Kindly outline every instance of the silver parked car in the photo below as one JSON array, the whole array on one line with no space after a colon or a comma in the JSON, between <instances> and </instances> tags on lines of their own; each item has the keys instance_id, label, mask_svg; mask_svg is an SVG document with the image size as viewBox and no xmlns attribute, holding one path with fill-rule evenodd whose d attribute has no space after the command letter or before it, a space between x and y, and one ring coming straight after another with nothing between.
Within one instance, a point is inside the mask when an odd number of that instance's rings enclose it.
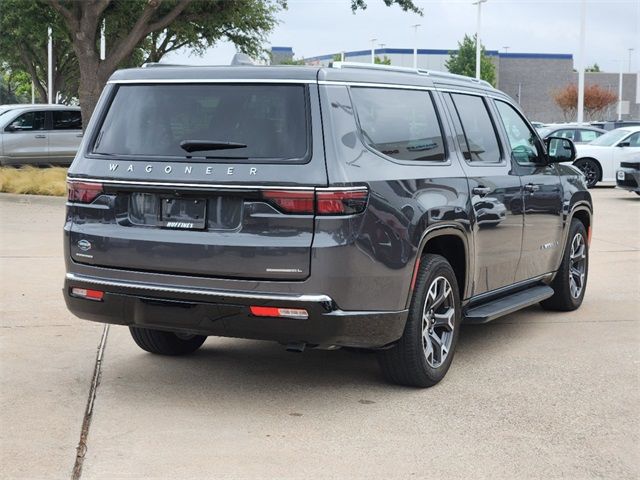
<instances>
[{"instance_id":1,"label":"silver parked car","mask_svg":"<svg viewBox=\"0 0 640 480\"><path fill-rule=\"evenodd\" d=\"M79 107L75 107L60 105L19 104L0 106L0 165L69 165L72 161L80 144L83 135L81 112Z\"/></svg>"}]
</instances>

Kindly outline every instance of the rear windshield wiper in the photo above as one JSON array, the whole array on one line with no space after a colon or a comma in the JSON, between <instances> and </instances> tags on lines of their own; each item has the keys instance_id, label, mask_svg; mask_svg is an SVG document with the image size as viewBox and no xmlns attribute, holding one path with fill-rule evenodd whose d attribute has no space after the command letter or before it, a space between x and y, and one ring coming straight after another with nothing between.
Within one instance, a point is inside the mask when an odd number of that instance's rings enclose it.
<instances>
[{"instance_id":1,"label":"rear windshield wiper","mask_svg":"<svg viewBox=\"0 0 640 480\"><path fill-rule=\"evenodd\" d=\"M213 141L205 140L184 140L180 142L180 147L184 150L191 153L192 152L212 150L220 150L233 149L246 148L247 144L232 142Z\"/></svg>"}]
</instances>

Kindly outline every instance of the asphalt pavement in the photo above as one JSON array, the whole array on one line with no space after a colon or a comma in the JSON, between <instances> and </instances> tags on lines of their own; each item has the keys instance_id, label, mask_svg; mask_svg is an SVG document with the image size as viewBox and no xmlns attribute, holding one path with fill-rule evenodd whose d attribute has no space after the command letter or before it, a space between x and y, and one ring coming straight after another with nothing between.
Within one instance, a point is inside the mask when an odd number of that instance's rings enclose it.
<instances>
[{"instance_id":1,"label":"asphalt pavement","mask_svg":"<svg viewBox=\"0 0 640 480\"><path fill-rule=\"evenodd\" d=\"M527 479L640 478L640 197L621 190L600 188L593 190L595 217L588 285L584 303L576 313L549 313L535 306L485 325L463 327L452 369L438 386L422 391L385 384L373 355L342 350L290 353L273 343L211 337L192 357L168 358L153 356L136 347L125 327L112 326L106 333L102 325L80 320L66 311L61 292L64 273L61 230L64 217L64 199L0 194L0 479L72 478L74 466L81 479L111 479L400 478L518 478ZM93 382L97 359L100 369L99 382Z\"/></svg>"}]
</instances>

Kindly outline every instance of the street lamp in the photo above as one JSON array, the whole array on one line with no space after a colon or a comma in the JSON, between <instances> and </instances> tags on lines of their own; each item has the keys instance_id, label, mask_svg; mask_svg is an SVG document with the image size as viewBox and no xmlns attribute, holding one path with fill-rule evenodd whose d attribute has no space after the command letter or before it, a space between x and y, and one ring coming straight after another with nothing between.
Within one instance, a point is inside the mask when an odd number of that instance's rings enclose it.
<instances>
[{"instance_id":1,"label":"street lamp","mask_svg":"<svg viewBox=\"0 0 640 480\"><path fill-rule=\"evenodd\" d=\"M475 74L476 79L480 79L480 64L481 42L481 7L482 3L485 3L489 0L478 0L472 4L478 6L477 15L477 20L476 43L476 76Z\"/></svg>"},{"instance_id":2,"label":"street lamp","mask_svg":"<svg viewBox=\"0 0 640 480\"><path fill-rule=\"evenodd\" d=\"M507 54L510 47L508 46L505 46L501 47L505 50L505 54Z\"/></svg>"},{"instance_id":3,"label":"street lamp","mask_svg":"<svg viewBox=\"0 0 640 480\"><path fill-rule=\"evenodd\" d=\"M419 27L421 26L420 24L416 24L411 26L414 30L414 41L413 62L413 68L417 70L417 63L418 36L417 32Z\"/></svg>"},{"instance_id":4,"label":"street lamp","mask_svg":"<svg viewBox=\"0 0 640 480\"><path fill-rule=\"evenodd\" d=\"M634 48L628 48L629 55L628 62L628 69L629 73L631 73L632 61L632 53L634 50Z\"/></svg>"},{"instance_id":5,"label":"street lamp","mask_svg":"<svg viewBox=\"0 0 640 480\"><path fill-rule=\"evenodd\" d=\"M584 84L585 62L585 38L586 34L585 30L586 18L586 0L582 0L580 19L580 34L579 57L578 80L578 94L577 117L577 122L582 123L584 119Z\"/></svg>"},{"instance_id":6,"label":"street lamp","mask_svg":"<svg viewBox=\"0 0 640 480\"><path fill-rule=\"evenodd\" d=\"M371 64L374 64L375 62L375 43L377 40L377 38L374 38L370 40L371 42Z\"/></svg>"}]
</instances>

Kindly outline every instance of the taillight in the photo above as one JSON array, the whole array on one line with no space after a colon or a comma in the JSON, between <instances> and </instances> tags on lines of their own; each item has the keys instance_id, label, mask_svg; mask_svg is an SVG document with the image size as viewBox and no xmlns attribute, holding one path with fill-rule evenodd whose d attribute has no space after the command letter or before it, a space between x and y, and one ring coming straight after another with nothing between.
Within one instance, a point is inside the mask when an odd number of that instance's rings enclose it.
<instances>
[{"instance_id":1,"label":"taillight","mask_svg":"<svg viewBox=\"0 0 640 480\"><path fill-rule=\"evenodd\" d=\"M351 190L334 189L330 190L316 190L316 213L319 215L350 215L363 212L367 205L368 193L366 189Z\"/></svg>"},{"instance_id":2,"label":"taillight","mask_svg":"<svg viewBox=\"0 0 640 480\"><path fill-rule=\"evenodd\" d=\"M338 215L350 215L363 212L366 207L368 198L368 190L364 187L355 189L351 188L344 188L318 189L314 192L310 191L274 190L265 190L262 197L274 204L284 213L299 214Z\"/></svg>"},{"instance_id":3,"label":"taillight","mask_svg":"<svg viewBox=\"0 0 640 480\"><path fill-rule=\"evenodd\" d=\"M254 306L250 306L250 310L252 315L262 317L278 317L298 319L308 319L308 312L304 309L286 308L272 307Z\"/></svg>"},{"instance_id":4,"label":"taillight","mask_svg":"<svg viewBox=\"0 0 640 480\"><path fill-rule=\"evenodd\" d=\"M314 195L313 191L300 191L278 190L268 190L263 192L263 197L272 202L277 206L285 213L310 214L314 214Z\"/></svg>"},{"instance_id":5,"label":"taillight","mask_svg":"<svg viewBox=\"0 0 640 480\"><path fill-rule=\"evenodd\" d=\"M67 182L68 192L68 201L76 203L90 203L101 194L103 193L103 185L99 183L95 183L76 181L71 180Z\"/></svg>"}]
</instances>

